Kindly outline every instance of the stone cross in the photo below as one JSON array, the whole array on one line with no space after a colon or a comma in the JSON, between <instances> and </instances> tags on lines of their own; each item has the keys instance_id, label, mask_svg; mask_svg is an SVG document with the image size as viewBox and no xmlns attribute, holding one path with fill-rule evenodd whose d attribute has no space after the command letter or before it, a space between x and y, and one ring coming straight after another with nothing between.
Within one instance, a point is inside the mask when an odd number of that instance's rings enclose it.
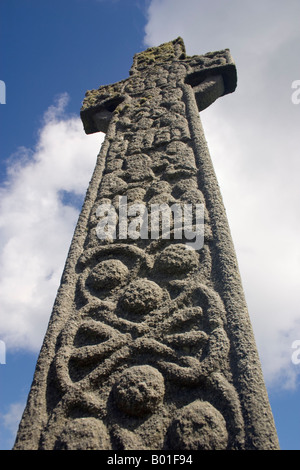
<instances>
[{"instance_id":1,"label":"stone cross","mask_svg":"<svg viewBox=\"0 0 300 470\"><path fill-rule=\"evenodd\" d=\"M106 134L73 238L50 321L38 361L34 378L15 444L15 449L72 450L153 450L278 449L278 442L242 288L237 262L219 189L198 114L219 97L234 91L236 86L236 69L228 49L199 56L187 57L182 39L178 39L135 55L129 78L87 93L80 113L86 133L102 132ZM192 211L186 208L202 208L202 224ZM163 217L169 214L169 226ZM199 243L193 246L193 234Z\"/></svg>"}]
</instances>

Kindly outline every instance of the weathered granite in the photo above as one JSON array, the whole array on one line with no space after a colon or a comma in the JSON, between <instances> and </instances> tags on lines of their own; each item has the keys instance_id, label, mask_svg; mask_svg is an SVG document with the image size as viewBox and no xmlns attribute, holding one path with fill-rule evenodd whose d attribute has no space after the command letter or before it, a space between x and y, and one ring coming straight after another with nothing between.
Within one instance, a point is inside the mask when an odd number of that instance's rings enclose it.
<instances>
[{"instance_id":1,"label":"weathered granite","mask_svg":"<svg viewBox=\"0 0 300 470\"><path fill-rule=\"evenodd\" d=\"M100 449L202 450L219 449L278 449L278 442L242 288L238 267L222 199L205 140L198 113L222 95L233 92L236 86L236 69L228 50L188 58L182 38L135 55L129 78L118 83L87 92L81 112L86 133L102 131L108 133L102 146L73 239L23 417L19 429L14 449L81 449L85 450ZM97 209L102 202L111 203L119 209L119 196L126 196L129 204L140 202L149 206L154 203L201 203L205 205L204 245L200 250L186 249L186 239L130 239L100 240L97 236Z\"/></svg>"}]
</instances>

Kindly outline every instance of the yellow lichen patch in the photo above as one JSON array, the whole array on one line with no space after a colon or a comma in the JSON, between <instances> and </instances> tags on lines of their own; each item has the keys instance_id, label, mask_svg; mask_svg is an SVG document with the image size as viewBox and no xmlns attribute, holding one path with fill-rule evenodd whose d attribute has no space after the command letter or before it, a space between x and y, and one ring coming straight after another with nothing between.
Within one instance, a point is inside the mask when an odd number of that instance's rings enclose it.
<instances>
[{"instance_id":1,"label":"yellow lichen patch","mask_svg":"<svg viewBox=\"0 0 300 470\"><path fill-rule=\"evenodd\" d=\"M183 42L181 38L177 38L175 41L171 41L163 44L157 47L153 47L149 48L143 52L136 54L136 63L138 67L143 67L151 64L156 63L166 62L177 56L178 56L177 49L178 45L181 49L182 55L185 55L185 50Z\"/></svg>"}]
</instances>

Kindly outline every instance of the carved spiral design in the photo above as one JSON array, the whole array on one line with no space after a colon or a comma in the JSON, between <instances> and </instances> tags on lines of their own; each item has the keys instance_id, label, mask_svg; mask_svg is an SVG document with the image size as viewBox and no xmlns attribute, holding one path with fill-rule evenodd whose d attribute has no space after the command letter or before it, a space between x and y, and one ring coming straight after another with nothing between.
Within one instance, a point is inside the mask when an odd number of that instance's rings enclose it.
<instances>
[{"instance_id":1,"label":"carved spiral design","mask_svg":"<svg viewBox=\"0 0 300 470\"><path fill-rule=\"evenodd\" d=\"M114 119L114 138L108 147L105 170L91 214L84 251L77 265L78 276L72 317L59 338L53 367L55 371L57 394L62 396L53 410L47 426L53 426L58 437L56 442L44 436L44 448L73 448L83 435L83 447L108 449L114 446L129 449L135 444L140 448L160 447L187 449L238 448L243 446L243 422L238 398L231 381L229 354L230 342L226 332L226 313L211 276L212 263L209 243L211 239L209 216L206 210L205 229L206 244L200 252L185 249L185 241L156 239L103 241L96 237L96 208L101 201L110 202L118 210L118 195L127 195L129 204L137 201L148 205L170 203L206 203L198 185L197 172L183 95L185 66L179 63L172 67L159 64L154 70L154 76L133 76L117 93L130 93L130 100L125 99ZM152 434L147 426L153 426L157 431ZM227 420L234 431L230 433L227 427Z\"/></svg>"}]
</instances>

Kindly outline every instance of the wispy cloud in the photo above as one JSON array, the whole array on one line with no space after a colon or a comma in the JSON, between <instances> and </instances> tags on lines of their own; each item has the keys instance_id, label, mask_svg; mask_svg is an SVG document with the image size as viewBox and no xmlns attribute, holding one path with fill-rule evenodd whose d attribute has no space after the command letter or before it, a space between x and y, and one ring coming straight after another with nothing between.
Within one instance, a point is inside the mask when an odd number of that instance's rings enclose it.
<instances>
[{"instance_id":1,"label":"wispy cloud","mask_svg":"<svg viewBox=\"0 0 300 470\"><path fill-rule=\"evenodd\" d=\"M1 434L6 437L1 437L1 448L11 449L14 443L15 437L18 427L21 418L24 410L25 403L14 403L10 405L6 413L0 415L0 422Z\"/></svg>"},{"instance_id":2,"label":"wispy cloud","mask_svg":"<svg viewBox=\"0 0 300 470\"><path fill-rule=\"evenodd\" d=\"M1 245L0 258L1 269L0 278L1 316L0 337L6 343L7 349L19 349L38 350L47 326L69 245L80 208L74 205L73 201L82 201L95 164L102 137L98 135L86 136L79 118L66 115L67 95L63 94L45 113L35 149L19 148L8 168L8 179L0 189L0 241Z\"/></svg>"}]
</instances>

